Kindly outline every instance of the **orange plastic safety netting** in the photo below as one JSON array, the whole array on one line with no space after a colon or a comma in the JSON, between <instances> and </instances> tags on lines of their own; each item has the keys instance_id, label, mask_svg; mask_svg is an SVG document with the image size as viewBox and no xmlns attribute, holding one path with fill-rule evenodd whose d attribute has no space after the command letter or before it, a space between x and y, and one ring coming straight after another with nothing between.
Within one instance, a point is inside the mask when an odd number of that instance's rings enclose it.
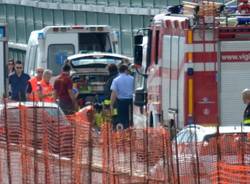
<instances>
[{"instance_id":1,"label":"orange plastic safety netting","mask_svg":"<svg viewBox=\"0 0 250 184\"><path fill-rule=\"evenodd\" d=\"M91 142L91 123L80 115L76 115L67 117L63 115L59 108L54 105L43 104L13 103L9 103L1 109L0 126L1 130L0 135L0 168L1 172L0 177L0 183L16 183L20 184L33 183L62 183L89 183L90 177L85 175L91 171L89 166L91 158L89 153L92 151Z\"/></svg>"},{"instance_id":2,"label":"orange plastic safety netting","mask_svg":"<svg viewBox=\"0 0 250 184\"><path fill-rule=\"evenodd\" d=\"M109 122L105 122L101 130L94 129L92 119L92 109L86 109L76 115L67 117L62 114L59 109L53 106L30 105L20 103L13 105L8 104L1 110L0 124L1 128L0 137L0 183L18 183L22 184L31 183L58 183L62 184L67 183L94 183L98 184L121 183L148 183L163 182L170 179L170 172L156 172L157 168L156 165L161 165L166 171L170 164L169 153L170 140L167 130L162 128L156 129L130 129L123 131L113 132Z\"/></svg>"},{"instance_id":3,"label":"orange plastic safety netting","mask_svg":"<svg viewBox=\"0 0 250 184\"><path fill-rule=\"evenodd\" d=\"M240 133L213 134L200 144L195 142L187 144L179 144L175 146L173 142L172 149L173 169L174 176L173 181L179 183L192 184L197 183L206 184L217 183L214 179L214 173L218 173L222 172L228 177L233 177L233 174L230 176L229 173L225 174L224 170L220 166L220 164L216 164L222 162L229 165L249 165L250 158L249 160L250 143L247 134L238 132ZM233 180L228 180L228 183L238 183ZM231 171L232 170L237 167L232 167ZM237 174L237 169L232 172L236 172Z\"/></svg>"},{"instance_id":4,"label":"orange plastic safety netting","mask_svg":"<svg viewBox=\"0 0 250 184\"><path fill-rule=\"evenodd\" d=\"M219 162L216 166L218 168L217 172L213 173L212 179L213 183L214 184L246 184L250 183L250 165L231 164L228 164L223 162Z\"/></svg>"},{"instance_id":5,"label":"orange plastic safety netting","mask_svg":"<svg viewBox=\"0 0 250 184\"><path fill-rule=\"evenodd\" d=\"M106 174L105 177L105 183L153 183L164 182L170 180L171 174L163 171L157 171L157 166L160 165L164 169L169 170L170 161L169 157L170 153L170 141L169 134L166 129L162 128L148 129L128 129L124 131L112 132L111 128L108 124L103 130L103 135L102 133L104 143L103 148L104 159L103 162L103 168Z\"/></svg>"},{"instance_id":6,"label":"orange plastic safety netting","mask_svg":"<svg viewBox=\"0 0 250 184\"><path fill-rule=\"evenodd\" d=\"M113 131L109 122L104 122L101 130L97 130L93 125L93 108L87 108L72 116L65 117L60 110L56 106L42 105L27 105L21 104L11 104L1 107L0 120L0 183L4 184L11 183L24 184L28 183L65 184L73 183L82 184L116 184L143 183L156 184L160 183L179 184L184 184L247 183L248 177L248 171L250 160L250 139L246 133L224 134L216 134L201 143L192 142L188 144L175 144L175 141L170 139L170 134L167 129L163 128L128 129L123 131Z\"/></svg>"}]
</instances>

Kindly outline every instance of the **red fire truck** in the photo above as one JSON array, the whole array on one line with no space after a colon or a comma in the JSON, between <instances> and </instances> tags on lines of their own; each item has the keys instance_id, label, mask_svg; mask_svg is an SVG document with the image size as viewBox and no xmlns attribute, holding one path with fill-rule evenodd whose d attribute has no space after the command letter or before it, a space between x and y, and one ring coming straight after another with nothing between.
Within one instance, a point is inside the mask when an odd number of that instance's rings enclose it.
<instances>
[{"instance_id":1,"label":"red fire truck","mask_svg":"<svg viewBox=\"0 0 250 184\"><path fill-rule=\"evenodd\" d=\"M182 128L185 124L194 123L211 126L216 125L236 125L241 123L244 107L241 97L241 91L245 88L250 87L250 16L240 14L229 17L220 15L225 11L216 4L206 4L210 7L206 9L203 1L202 6L193 8L194 14L161 14L155 16L148 30L147 58L143 60L143 45L142 47L143 36L138 34L135 38L135 64L140 71L135 78L137 83L135 93L135 111L138 117L133 119L136 121L139 117L147 117L149 126L157 126L163 123L176 122L177 127ZM140 86L137 81L141 81L142 77L146 82ZM140 67L144 65L142 72Z\"/></svg>"}]
</instances>

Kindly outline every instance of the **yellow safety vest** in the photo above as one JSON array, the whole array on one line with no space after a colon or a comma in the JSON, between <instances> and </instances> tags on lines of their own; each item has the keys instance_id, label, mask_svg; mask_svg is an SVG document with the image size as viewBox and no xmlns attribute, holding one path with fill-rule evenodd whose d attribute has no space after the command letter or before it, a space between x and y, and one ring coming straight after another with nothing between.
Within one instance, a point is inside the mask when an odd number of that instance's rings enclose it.
<instances>
[{"instance_id":1,"label":"yellow safety vest","mask_svg":"<svg viewBox=\"0 0 250 184\"><path fill-rule=\"evenodd\" d=\"M110 106L111 102L111 100L106 99L105 101L104 99L103 105L108 106ZM118 114L117 111L116 107L115 109L114 107L111 113L112 113L112 116L114 116Z\"/></svg>"},{"instance_id":2,"label":"yellow safety vest","mask_svg":"<svg viewBox=\"0 0 250 184\"><path fill-rule=\"evenodd\" d=\"M244 125L250 125L250 119L244 119L243 122Z\"/></svg>"},{"instance_id":3,"label":"yellow safety vest","mask_svg":"<svg viewBox=\"0 0 250 184\"><path fill-rule=\"evenodd\" d=\"M96 112L94 116L95 116L95 122L98 127L101 127L101 123L102 124L104 120L102 114L103 113L98 113Z\"/></svg>"}]
</instances>

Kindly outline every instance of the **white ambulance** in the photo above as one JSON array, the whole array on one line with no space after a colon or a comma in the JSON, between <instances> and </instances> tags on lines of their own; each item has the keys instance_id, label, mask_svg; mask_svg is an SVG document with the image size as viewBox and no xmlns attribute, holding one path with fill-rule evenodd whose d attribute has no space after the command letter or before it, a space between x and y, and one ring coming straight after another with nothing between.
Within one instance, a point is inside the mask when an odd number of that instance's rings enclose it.
<instances>
[{"instance_id":1,"label":"white ambulance","mask_svg":"<svg viewBox=\"0 0 250 184\"><path fill-rule=\"evenodd\" d=\"M74 26L48 26L40 30L32 31L28 42L25 63L25 72L33 76L37 67L41 67L50 69L53 71L53 75L59 74L61 68L65 60L68 56L79 53L85 53L97 51L102 52L115 53L117 49L117 34L111 30L110 26L104 25L78 25Z\"/></svg>"}]
</instances>

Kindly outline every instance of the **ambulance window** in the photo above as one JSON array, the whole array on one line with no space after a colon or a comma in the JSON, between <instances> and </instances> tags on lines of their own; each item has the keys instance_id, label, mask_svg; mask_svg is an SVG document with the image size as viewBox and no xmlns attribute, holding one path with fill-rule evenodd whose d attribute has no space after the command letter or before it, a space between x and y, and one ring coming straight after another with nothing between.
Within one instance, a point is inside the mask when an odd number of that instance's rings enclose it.
<instances>
[{"instance_id":1,"label":"ambulance window","mask_svg":"<svg viewBox=\"0 0 250 184\"><path fill-rule=\"evenodd\" d=\"M74 45L70 44L51 44L53 45L49 45L48 50L48 69L52 70L53 71L53 75L57 75L60 73L62 65L63 65L65 60L66 60L68 56L73 55L75 52Z\"/></svg>"},{"instance_id":2,"label":"ambulance window","mask_svg":"<svg viewBox=\"0 0 250 184\"><path fill-rule=\"evenodd\" d=\"M159 45L159 30L157 30L156 32L156 36L155 40L156 38L155 43L155 64L158 64L158 59Z\"/></svg>"},{"instance_id":3,"label":"ambulance window","mask_svg":"<svg viewBox=\"0 0 250 184\"><path fill-rule=\"evenodd\" d=\"M79 36L79 51L82 53L86 53L95 51L106 52L112 52L112 48L111 46L109 33L80 33Z\"/></svg>"}]
</instances>

